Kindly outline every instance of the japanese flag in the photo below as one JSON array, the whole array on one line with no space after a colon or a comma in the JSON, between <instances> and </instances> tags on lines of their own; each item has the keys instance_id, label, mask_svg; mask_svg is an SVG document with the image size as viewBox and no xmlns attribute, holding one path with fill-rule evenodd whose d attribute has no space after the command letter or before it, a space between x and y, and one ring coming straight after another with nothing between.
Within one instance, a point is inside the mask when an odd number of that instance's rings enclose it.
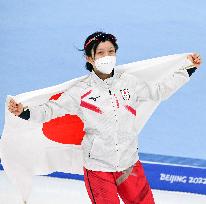
<instances>
[{"instance_id":1,"label":"japanese flag","mask_svg":"<svg viewBox=\"0 0 206 204\"><path fill-rule=\"evenodd\" d=\"M89 75L86 75L55 86L24 93L15 96L7 95L5 106L5 120L4 127L0 143L0 155L2 164L7 175L19 191L21 194L24 201L28 200L32 185L32 177L35 175L43 175L58 171L79 174L83 174L83 161L81 145L82 138L84 137L84 124L78 116L68 114L53 119L45 123L39 123L25 120L17 117L8 111L8 103L12 97L16 102L21 103L25 106L36 106L44 103L50 100L57 100L64 91L79 81L87 77ZM190 68L194 65L187 59L187 55L192 53L184 53L154 58L122 65L116 67L117 72L120 71L124 71L144 80L149 81L157 82L166 76L181 68ZM139 108L136 117L137 125L142 129L160 102L161 101L149 101Z\"/></svg>"}]
</instances>

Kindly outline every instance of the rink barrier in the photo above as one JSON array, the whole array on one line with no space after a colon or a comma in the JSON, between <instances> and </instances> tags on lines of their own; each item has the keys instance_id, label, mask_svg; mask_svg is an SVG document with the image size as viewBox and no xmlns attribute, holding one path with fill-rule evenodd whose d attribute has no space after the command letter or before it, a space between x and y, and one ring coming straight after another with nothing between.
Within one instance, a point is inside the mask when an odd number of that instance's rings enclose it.
<instances>
[{"instance_id":1,"label":"rink barrier","mask_svg":"<svg viewBox=\"0 0 206 204\"><path fill-rule=\"evenodd\" d=\"M173 191L186 192L206 195L206 160L177 157L171 156L159 155L140 153L139 156L144 168L145 174L149 182L152 189L164 190ZM55 172L53 173L45 176L47 176L67 179L84 180L84 175L73 174L60 172ZM0 170L3 170L2 166L0 164Z\"/></svg>"},{"instance_id":2,"label":"rink barrier","mask_svg":"<svg viewBox=\"0 0 206 204\"><path fill-rule=\"evenodd\" d=\"M206 195L206 168L195 167L185 166L170 165L166 164L148 163L146 161L142 161L145 173L146 176L149 182L152 189L175 191L193 193Z\"/></svg>"}]
</instances>

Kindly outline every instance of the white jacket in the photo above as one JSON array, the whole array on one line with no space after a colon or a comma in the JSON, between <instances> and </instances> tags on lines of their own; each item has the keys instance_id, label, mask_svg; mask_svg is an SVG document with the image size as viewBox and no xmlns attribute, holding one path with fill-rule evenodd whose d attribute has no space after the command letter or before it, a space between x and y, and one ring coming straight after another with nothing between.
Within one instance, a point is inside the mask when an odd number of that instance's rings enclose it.
<instances>
[{"instance_id":1,"label":"white jacket","mask_svg":"<svg viewBox=\"0 0 206 204\"><path fill-rule=\"evenodd\" d=\"M83 120L85 135L81 144L83 151L83 165L88 169L111 172L124 170L134 164L138 159L138 153L137 132L139 132L139 128L136 124L136 115L139 114L138 110L147 100L160 101L165 100L175 92L189 80L189 76L186 69L181 67L178 71L176 71L158 83L146 82L127 73L123 72L118 72L114 68L114 76L103 81L92 71L87 77L62 94L58 100L54 101L51 100L41 105L29 107L30 111L30 120L41 122L45 122L50 120L55 117L67 114L72 114L77 115Z\"/></svg>"}]
</instances>

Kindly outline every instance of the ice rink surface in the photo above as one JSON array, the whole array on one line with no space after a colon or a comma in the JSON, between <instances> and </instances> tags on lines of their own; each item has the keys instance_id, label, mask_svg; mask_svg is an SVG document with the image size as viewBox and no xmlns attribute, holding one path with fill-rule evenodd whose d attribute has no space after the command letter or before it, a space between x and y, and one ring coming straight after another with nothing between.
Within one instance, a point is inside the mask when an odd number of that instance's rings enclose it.
<instances>
[{"instance_id":1,"label":"ice rink surface","mask_svg":"<svg viewBox=\"0 0 206 204\"><path fill-rule=\"evenodd\" d=\"M83 181L65 179L55 178L44 176L36 176L34 179L33 189L28 204L89 204L91 203L87 194L85 186ZM206 204L206 195L200 195L187 193L173 192L167 191L153 190L153 192L156 204ZM14 188L3 171L0 171L0 204L23 204L19 195Z\"/></svg>"}]
</instances>

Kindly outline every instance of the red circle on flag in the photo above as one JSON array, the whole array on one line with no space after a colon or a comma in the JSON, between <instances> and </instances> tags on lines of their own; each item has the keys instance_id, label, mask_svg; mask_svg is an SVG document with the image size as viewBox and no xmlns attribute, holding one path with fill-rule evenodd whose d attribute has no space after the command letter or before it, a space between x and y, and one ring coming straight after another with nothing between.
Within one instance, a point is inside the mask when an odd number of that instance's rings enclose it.
<instances>
[{"instance_id":1,"label":"red circle on flag","mask_svg":"<svg viewBox=\"0 0 206 204\"><path fill-rule=\"evenodd\" d=\"M84 129L84 124L82 120L76 115L65 114L67 115L59 117L58 117L47 122L43 123L43 125L42 130L44 135L49 139L56 142L64 144L71 144L80 145L82 141L83 137L85 133L83 129ZM60 97L62 93L60 93L51 97L49 100L56 100Z\"/></svg>"}]
</instances>

